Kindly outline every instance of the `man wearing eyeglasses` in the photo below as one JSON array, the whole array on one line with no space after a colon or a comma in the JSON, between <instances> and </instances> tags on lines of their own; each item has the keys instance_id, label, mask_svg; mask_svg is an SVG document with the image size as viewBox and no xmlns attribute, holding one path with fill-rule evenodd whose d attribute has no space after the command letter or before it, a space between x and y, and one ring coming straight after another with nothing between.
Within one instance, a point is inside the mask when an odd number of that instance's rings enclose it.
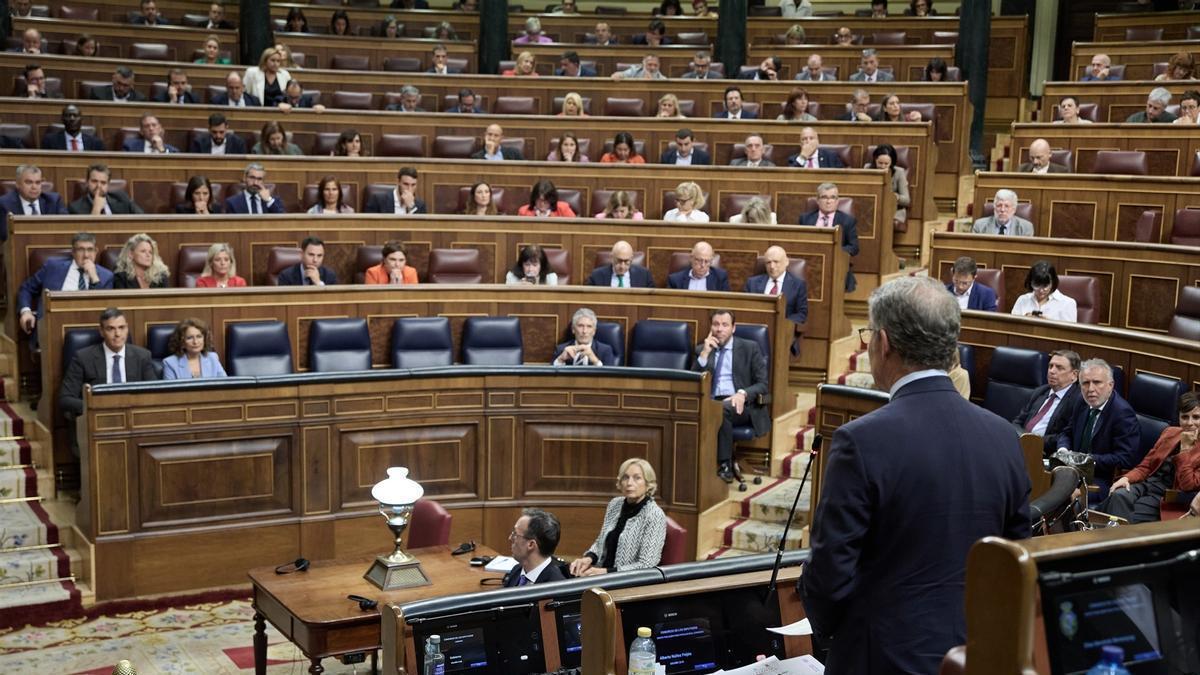
<instances>
[{"instance_id":1,"label":"man wearing eyeglasses","mask_svg":"<svg viewBox=\"0 0 1200 675\"><path fill-rule=\"evenodd\" d=\"M655 285L648 269L640 265L633 264L634 252L631 245L625 241L619 241L614 244L611 253L611 263L607 265L602 265L594 269L584 285L618 288L653 288Z\"/></svg>"},{"instance_id":2,"label":"man wearing eyeglasses","mask_svg":"<svg viewBox=\"0 0 1200 675\"><path fill-rule=\"evenodd\" d=\"M700 51L695 54L691 65L692 70L682 76L685 79L720 79L721 76L711 68L711 56L708 52Z\"/></svg>"},{"instance_id":3,"label":"man wearing eyeglasses","mask_svg":"<svg viewBox=\"0 0 1200 675\"><path fill-rule=\"evenodd\" d=\"M688 269L680 270L668 276L668 284L669 288L681 290L718 291L730 291L728 275L724 270L713 266L715 253L711 245L704 241L699 241L694 246L690 255L690 265Z\"/></svg>"},{"instance_id":4,"label":"man wearing eyeglasses","mask_svg":"<svg viewBox=\"0 0 1200 675\"><path fill-rule=\"evenodd\" d=\"M824 183L818 186L817 199L817 209L803 215L799 221L800 225L814 225L820 227L831 227L838 226L842 228L842 248L851 258L845 281L845 292L852 292L856 287L856 279L853 273L853 259L859 252L856 219L851 215L838 209L839 199L838 185L831 183Z\"/></svg>"},{"instance_id":5,"label":"man wearing eyeglasses","mask_svg":"<svg viewBox=\"0 0 1200 675\"><path fill-rule=\"evenodd\" d=\"M560 535L560 525L558 519L552 514L541 509L527 508L516 522L509 536L512 557L518 562L505 576L502 585L506 587L517 587L531 584L565 580L566 576L553 557Z\"/></svg>"}]
</instances>

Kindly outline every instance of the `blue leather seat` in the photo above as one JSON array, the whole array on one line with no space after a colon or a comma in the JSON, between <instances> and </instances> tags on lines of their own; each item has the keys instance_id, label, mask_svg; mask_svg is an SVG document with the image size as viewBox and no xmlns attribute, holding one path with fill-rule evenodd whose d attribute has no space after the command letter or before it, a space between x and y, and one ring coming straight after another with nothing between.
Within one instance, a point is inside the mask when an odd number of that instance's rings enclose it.
<instances>
[{"instance_id":1,"label":"blue leather seat","mask_svg":"<svg viewBox=\"0 0 1200 675\"><path fill-rule=\"evenodd\" d=\"M226 362L225 367L229 376L248 376L252 377L291 374L294 370L290 340L285 323L277 321L252 321L254 322L232 323L226 328Z\"/></svg>"},{"instance_id":2,"label":"blue leather seat","mask_svg":"<svg viewBox=\"0 0 1200 675\"><path fill-rule=\"evenodd\" d=\"M65 331L62 347L62 371L64 375L68 367L73 360L77 352L85 348L102 342L102 337L97 329L93 328L73 328Z\"/></svg>"},{"instance_id":3,"label":"blue leather seat","mask_svg":"<svg viewBox=\"0 0 1200 675\"><path fill-rule=\"evenodd\" d=\"M356 318L342 318L340 319L317 319L310 323L308 345L308 369L318 372L370 371L372 358L370 337L366 319Z\"/></svg>"},{"instance_id":4,"label":"blue leather seat","mask_svg":"<svg viewBox=\"0 0 1200 675\"><path fill-rule=\"evenodd\" d=\"M594 339L607 345L612 348L616 361L617 366L625 366L625 339L623 327L619 322L598 321L597 324Z\"/></svg>"},{"instance_id":5,"label":"blue leather seat","mask_svg":"<svg viewBox=\"0 0 1200 675\"><path fill-rule=\"evenodd\" d=\"M152 364L158 378L162 380L163 369L162 360L170 355L169 346L170 339L177 327L173 324L158 324L149 326L147 333L147 340L146 347L151 352Z\"/></svg>"},{"instance_id":6,"label":"blue leather seat","mask_svg":"<svg viewBox=\"0 0 1200 675\"><path fill-rule=\"evenodd\" d=\"M462 335L462 363L469 365L522 365L524 361L523 356L523 342L519 319L515 317L468 317L465 322Z\"/></svg>"},{"instance_id":7,"label":"blue leather seat","mask_svg":"<svg viewBox=\"0 0 1200 675\"><path fill-rule=\"evenodd\" d=\"M1007 420L1013 419L1022 409L1034 389L1046 383L1048 356L1042 352L1028 349L999 346L993 350L989 365L987 385L983 400L982 406Z\"/></svg>"},{"instance_id":8,"label":"blue leather seat","mask_svg":"<svg viewBox=\"0 0 1200 675\"><path fill-rule=\"evenodd\" d=\"M1114 391L1120 394L1128 400L1125 387L1125 377L1123 367L1110 364L1112 370L1114 386Z\"/></svg>"},{"instance_id":9,"label":"blue leather seat","mask_svg":"<svg viewBox=\"0 0 1200 675\"><path fill-rule=\"evenodd\" d=\"M1183 383L1179 380L1150 373L1138 373L1132 379L1127 398L1137 415L1141 432L1141 450L1145 452L1152 448L1164 429L1169 426L1178 424L1178 407L1179 399L1185 391Z\"/></svg>"},{"instance_id":10,"label":"blue leather seat","mask_svg":"<svg viewBox=\"0 0 1200 675\"><path fill-rule=\"evenodd\" d=\"M688 326L686 322L648 319L639 321L634 325L631 336L628 366L635 367L658 368L688 370L691 360L693 345Z\"/></svg>"},{"instance_id":11,"label":"blue leather seat","mask_svg":"<svg viewBox=\"0 0 1200 675\"><path fill-rule=\"evenodd\" d=\"M393 367L406 369L428 367L448 366L453 364L453 348L449 320L445 317L406 317L395 320L392 331L392 359Z\"/></svg>"},{"instance_id":12,"label":"blue leather seat","mask_svg":"<svg viewBox=\"0 0 1200 675\"><path fill-rule=\"evenodd\" d=\"M745 339L757 343L766 360L767 370L770 374L771 364L771 354L769 336L767 326L758 324L736 324L734 336ZM733 426L733 438L735 442L752 440L754 436L754 430L752 425ZM760 404L770 404L769 396L761 400Z\"/></svg>"},{"instance_id":13,"label":"blue leather seat","mask_svg":"<svg viewBox=\"0 0 1200 675\"><path fill-rule=\"evenodd\" d=\"M957 346L961 366L967 373L972 386L972 391L974 391L974 382L976 361L975 360L975 350L973 345L959 343Z\"/></svg>"}]
</instances>

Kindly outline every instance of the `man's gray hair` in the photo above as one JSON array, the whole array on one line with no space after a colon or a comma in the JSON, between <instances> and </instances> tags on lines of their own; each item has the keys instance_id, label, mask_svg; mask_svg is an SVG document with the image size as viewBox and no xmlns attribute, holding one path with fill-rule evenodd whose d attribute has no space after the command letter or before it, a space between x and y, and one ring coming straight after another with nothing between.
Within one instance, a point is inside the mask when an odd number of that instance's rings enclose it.
<instances>
[{"instance_id":1,"label":"man's gray hair","mask_svg":"<svg viewBox=\"0 0 1200 675\"><path fill-rule=\"evenodd\" d=\"M868 91L862 88L859 88L854 90L851 101L853 102L864 96L869 99L870 95Z\"/></svg>"},{"instance_id":2,"label":"man's gray hair","mask_svg":"<svg viewBox=\"0 0 1200 675\"><path fill-rule=\"evenodd\" d=\"M593 322L597 322L597 317L594 311L589 308L583 307L574 312L571 321L572 328L580 318L590 318Z\"/></svg>"},{"instance_id":3,"label":"man's gray hair","mask_svg":"<svg viewBox=\"0 0 1200 675\"><path fill-rule=\"evenodd\" d=\"M927 276L904 276L889 282L873 291L868 301L869 321L873 329L886 332L891 347L895 349L904 364L912 368L950 370L956 353L961 321L961 311L957 301L939 281Z\"/></svg>"},{"instance_id":4,"label":"man's gray hair","mask_svg":"<svg viewBox=\"0 0 1200 675\"><path fill-rule=\"evenodd\" d=\"M79 232L72 236L72 249L74 249L77 244L81 242L86 242L95 244L96 240L96 236L88 232Z\"/></svg>"},{"instance_id":5,"label":"man's gray hair","mask_svg":"<svg viewBox=\"0 0 1200 675\"><path fill-rule=\"evenodd\" d=\"M415 85L407 84L402 86L400 92L402 96L411 95L420 96L420 91Z\"/></svg>"},{"instance_id":6,"label":"man's gray hair","mask_svg":"<svg viewBox=\"0 0 1200 675\"><path fill-rule=\"evenodd\" d=\"M1080 374L1090 369L1099 369L1104 371L1107 375L1108 381L1113 381L1113 369L1105 360L1098 358L1093 358L1083 362L1080 367Z\"/></svg>"},{"instance_id":7,"label":"man's gray hair","mask_svg":"<svg viewBox=\"0 0 1200 675\"><path fill-rule=\"evenodd\" d=\"M265 174L265 169L263 164L259 162L252 162L245 167L244 171L244 175L251 171L263 171Z\"/></svg>"},{"instance_id":8,"label":"man's gray hair","mask_svg":"<svg viewBox=\"0 0 1200 675\"><path fill-rule=\"evenodd\" d=\"M1155 87L1150 93L1148 97L1148 101L1160 102L1164 106L1170 103L1173 95L1166 88L1160 87Z\"/></svg>"},{"instance_id":9,"label":"man's gray hair","mask_svg":"<svg viewBox=\"0 0 1200 675\"><path fill-rule=\"evenodd\" d=\"M862 50L861 54L862 58L867 58L873 56L877 56L877 50L873 48L867 48Z\"/></svg>"},{"instance_id":10,"label":"man's gray hair","mask_svg":"<svg viewBox=\"0 0 1200 675\"><path fill-rule=\"evenodd\" d=\"M32 172L42 173L41 169L37 165L31 164L22 164L17 166L16 173L16 178L18 182L22 179L25 173Z\"/></svg>"},{"instance_id":11,"label":"man's gray hair","mask_svg":"<svg viewBox=\"0 0 1200 675\"><path fill-rule=\"evenodd\" d=\"M822 191L823 192L832 189L838 189L838 185L833 182L823 182L818 186L817 191L818 197Z\"/></svg>"},{"instance_id":12,"label":"man's gray hair","mask_svg":"<svg viewBox=\"0 0 1200 675\"><path fill-rule=\"evenodd\" d=\"M1018 195L1013 190L1007 189L1000 189L995 193L994 200L996 202L1004 201L1013 204L1014 206L1018 204Z\"/></svg>"}]
</instances>

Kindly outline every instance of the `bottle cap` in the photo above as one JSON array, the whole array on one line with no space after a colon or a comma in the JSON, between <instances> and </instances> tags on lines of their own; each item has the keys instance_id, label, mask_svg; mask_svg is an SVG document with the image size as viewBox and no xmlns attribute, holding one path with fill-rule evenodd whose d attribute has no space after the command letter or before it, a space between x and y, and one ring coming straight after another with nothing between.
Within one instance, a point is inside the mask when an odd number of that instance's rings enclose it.
<instances>
[{"instance_id":1,"label":"bottle cap","mask_svg":"<svg viewBox=\"0 0 1200 675\"><path fill-rule=\"evenodd\" d=\"M433 644L440 644L441 640L440 635L429 635L428 641Z\"/></svg>"},{"instance_id":2,"label":"bottle cap","mask_svg":"<svg viewBox=\"0 0 1200 675\"><path fill-rule=\"evenodd\" d=\"M646 627L639 627L637 633L639 637L644 638L649 638L652 636L652 632L650 628Z\"/></svg>"}]
</instances>

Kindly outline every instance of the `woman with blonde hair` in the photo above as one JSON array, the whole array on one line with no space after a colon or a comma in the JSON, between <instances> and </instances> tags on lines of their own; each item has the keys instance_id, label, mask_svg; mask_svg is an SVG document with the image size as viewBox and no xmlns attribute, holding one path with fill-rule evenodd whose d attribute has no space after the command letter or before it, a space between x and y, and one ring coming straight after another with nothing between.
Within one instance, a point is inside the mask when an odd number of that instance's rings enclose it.
<instances>
[{"instance_id":1,"label":"woman with blonde hair","mask_svg":"<svg viewBox=\"0 0 1200 675\"><path fill-rule=\"evenodd\" d=\"M221 46L219 37L214 34L207 36L203 45L202 55L194 60L194 63L214 65L216 64L225 65L231 64L231 60L227 57L221 56L220 51Z\"/></svg>"},{"instance_id":2,"label":"woman with blonde hair","mask_svg":"<svg viewBox=\"0 0 1200 675\"><path fill-rule=\"evenodd\" d=\"M777 215L772 211L768 200L759 196L752 198L746 203L741 212L731 217L729 223L734 224L777 224Z\"/></svg>"},{"instance_id":3,"label":"woman with blonde hair","mask_svg":"<svg viewBox=\"0 0 1200 675\"><path fill-rule=\"evenodd\" d=\"M246 92L255 96L267 107L274 107L285 98L287 85L292 78L289 72L283 65L283 58L276 46L266 48L262 53L258 65L247 68L243 76L243 82Z\"/></svg>"},{"instance_id":4,"label":"woman with blonde hair","mask_svg":"<svg viewBox=\"0 0 1200 675\"><path fill-rule=\"evenodd\" d=\"M588 116L584 109L583 97L578 92L569 92L564 96L562 109L556 116L578 116L583 117Z\"/></svg>"},{"instance_id":5,"label":"woman with blonde hair","mask_svg":"<svg viewBox=\"0 0 1200 675\"><path fill-rule=\"evenodd\" d=\"M684 118L686 117L680 110L677 96L671 93L667 93L660 97L658 101L658 109L656 117L663 118Z\"/></svg>"},{"instance_id":6,"label":"woman with blonde hair","mask_svg":"<svg viewBox=\"0 0 1200 675\"><path fill-rule=\"evenodd\" d=\"M706 202L702 189L694 182L688 181L679 184L675 189L676 206L665 213L663 219L668 221L709 223L709 215L701 210Z\"/></svg>"},{"instance_id":7,"label":"woman with blonde hair","mask_svg":"<svg viewBox=\"0 0 1200 675\"><path fill-rule=\"evenodd\" d=\"M594 576L611 572L650 568L659 564L665 542L667 517L653 498L658 486L655 471L647 459L631 458L624 461L620 467L616 485L620 495L609 502L599 534L594 542L584 554L570 564L571 576Z\"/></svg>"},{"instance_id":8,"label":"woman with blonde hair","mask_svg":"<svg viewBox=\"0 0 1200 675\"><path fill-rule=\"evenodd\" d=\"M201 276L196 281L196 288L207 288L245 287L247 283L244 279L236 274L236 260L232 249L228 243L217 243L210 246Z\"/></svg>"},{"instance_id":9,"label":"woman with blonde hair","mask_svg":"<svg viewBox=\"0 0 1200 675\"><path fill-rule=\"evenodd\" d=\"M165 288L169 286L169 270L160 257L157 243L148 234L138 233L129 238L118 257L113 276L113 289L132 289Z\"/></svg>"},{"instance_id":10,"label":"woman with blonde hair","mask_svg":"<svg viewBox=\"0 0 1200 675\"><path fill-rule=\"evenodd\" d=\"M514 67L515 68L503 71L502 76L509 77L538 77L539 75L535 69L535 57L530 51L523 51L517 56Z\"/></svg>"}]
</instances>

